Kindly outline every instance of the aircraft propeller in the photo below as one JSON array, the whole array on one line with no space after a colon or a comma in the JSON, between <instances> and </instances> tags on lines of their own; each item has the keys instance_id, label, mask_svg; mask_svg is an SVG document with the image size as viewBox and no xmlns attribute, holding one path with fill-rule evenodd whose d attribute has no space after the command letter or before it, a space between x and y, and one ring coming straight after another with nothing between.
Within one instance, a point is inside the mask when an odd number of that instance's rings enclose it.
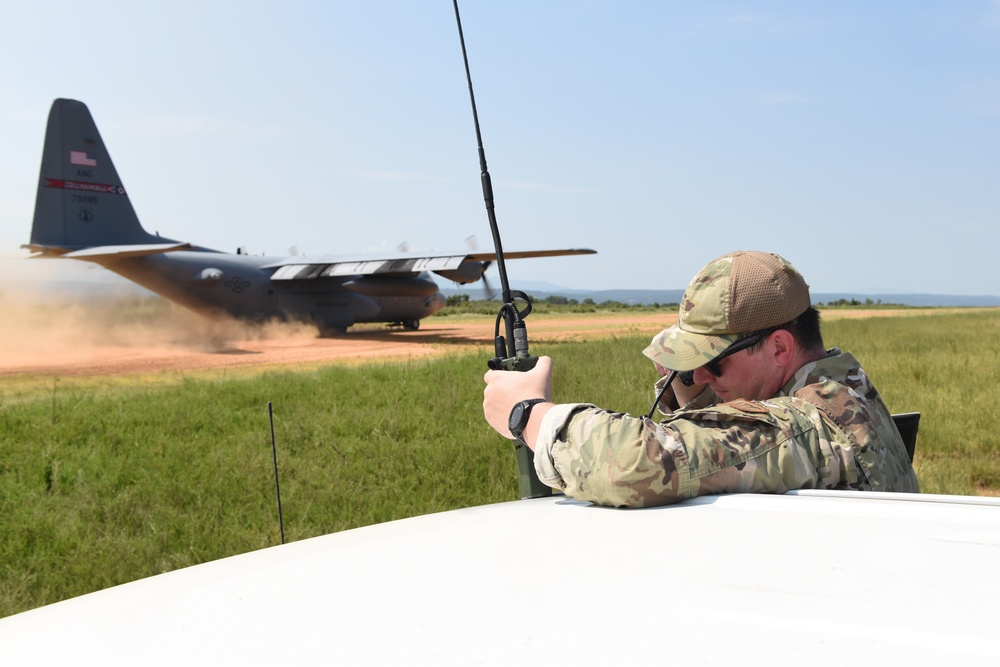
<instances>
[{"instance_id":1,"label":"aircraft propeller","mask_svg":"<svg viewBox=\"0 0 1000 667\"><path fill-rule=\"evenodd\" d=\"M496 291L486 278L486 272L492 263L492 260L482 261L482 270L481 279L483 282L484 294L486 301L493 301L496 297ZM465 243L471 252L478 252L478 247L475 233L465 239Z\"/></svg>"},{"instance_id":2,"label":"aircraft propeller","mask_svg":"<svg viewBox=\"0 0 1000 667\"><path fill-rule=\"evenodd\" d=\"M483 273L482 278L484 289L484 296L487 301L494 301L496 298L496 291L486 278L486 271L492 263L492 261L483 261Z\"/></svg>"}]
</instances>

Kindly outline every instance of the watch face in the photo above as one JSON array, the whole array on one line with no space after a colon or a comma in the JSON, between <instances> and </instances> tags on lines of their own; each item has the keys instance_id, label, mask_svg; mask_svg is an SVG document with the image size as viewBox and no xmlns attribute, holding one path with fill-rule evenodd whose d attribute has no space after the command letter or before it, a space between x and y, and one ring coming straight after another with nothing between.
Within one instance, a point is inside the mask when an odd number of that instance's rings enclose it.
<instances>
[{"instance_id":1,"label":"watch face","mask_svg":"<svg viewBox=\"0 0 1000 667\"><path fill-rule=\"evenodd\" d=\"M527 425L530 411L533 405L545 401L542 397L518 402L512 407L508 422L508 427L514 437L520 439L523 431Z\"/></svg>"},{"instance_id":2,"label":"watch face","mask_svg":"<svg viewBox=\"0 0 1000 667\"><path fill-rule=\"evenodd\" d=\"M524 406L521 404L517 404L512 411L509 418L508 428L513 432L520 424L524 411Z\"/></svg>"}]
</instances>

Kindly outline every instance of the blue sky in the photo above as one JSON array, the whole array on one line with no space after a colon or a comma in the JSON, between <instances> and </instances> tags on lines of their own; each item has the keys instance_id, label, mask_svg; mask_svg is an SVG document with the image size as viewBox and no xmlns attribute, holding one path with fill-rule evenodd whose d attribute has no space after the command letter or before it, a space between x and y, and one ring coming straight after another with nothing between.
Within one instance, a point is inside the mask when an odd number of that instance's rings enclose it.
<instances>
[{"instance_id":1,"label":"blue sky","mask_svg":"<svg viewBox=\"0 0 1000 667\"><path fill-rule=\"evenodd\" d=\"M510 287L538 280L578 288L681 289L707 260L732 249L773 250L800 268L815 292L1000 294L995 262L1000 224L1000 2L992 0L853 2L543 2L465 0L460 5L501 236L506 250L580 246L598 249L598 256L509 262ZM411 250L461 250L472 234L483 251L493 246L480 187L474 128L451 0L361 2L53 2L7 5L0 34L2 149L0 188L0 255L11 258L28 241L46 118L53 98L68 97L88 103L142 222L149 231L219 249L283 255L293 246L308 254L367 252L408 245Z\"/></svg>"}]
</instances>

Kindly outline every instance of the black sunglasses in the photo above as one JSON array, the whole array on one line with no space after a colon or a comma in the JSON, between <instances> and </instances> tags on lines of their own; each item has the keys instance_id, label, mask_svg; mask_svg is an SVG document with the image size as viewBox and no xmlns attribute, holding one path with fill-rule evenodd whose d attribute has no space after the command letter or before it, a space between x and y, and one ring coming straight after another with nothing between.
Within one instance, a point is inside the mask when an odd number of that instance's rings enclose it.
<instances>
[{"instance_id":1,"label":"black sunglasses","mask_svg":"<svg viewBox=\"0 0 1000 667\"><path fill-rule=\"evenodd\" d=\"M752 346L756 344L771 334L773 330L758 333L743 339L738 340L730 345L712 360L704 364L708 371L717 378L722 376L722 372L718 364L722 359ZM694 384L693 371L688 371L678 372L677 376L685 386L691 386Z\"/></svg>"}]
</instances>

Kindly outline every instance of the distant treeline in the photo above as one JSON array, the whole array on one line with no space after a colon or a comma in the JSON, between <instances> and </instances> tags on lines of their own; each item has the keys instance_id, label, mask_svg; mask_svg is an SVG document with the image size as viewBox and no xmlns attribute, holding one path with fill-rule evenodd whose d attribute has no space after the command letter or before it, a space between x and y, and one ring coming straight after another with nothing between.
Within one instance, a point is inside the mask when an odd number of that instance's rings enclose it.
<instances>
[{"instance_id":1,"label":"distant treeline","mask_svg":"<svg viewBox=\"0 0 1000 667\"><path fill-rule=\"evenodd\" d=\"M533 311L541 313L592 313L602 311L634 311L645 312L663 309L674 311L679 307L679 303L630 304L612 300L598 302L588 297L581 300L559 295L550 295L543 298L531 300ZM498 300L472 300L468 294L457 294L446 297L446 308L435 315L446 316L460 314L495 314L503 303ZM519 307L525 304L519 303Z\"/></svg>"},{"instance_id":2,"label":"distant treeline","mask_svg":"<svg viewBox=\"0 0 1000 667\"><path fill-rule=\"evenodd\" d=\"M863 301L853 298L849 299L843 298L830 301L827 303L817 303L817 307L825 306L826 307L855 307L859 306L868 307L878 307L901 308L911 307L904 304L898 303L883 303L881 299L877 299L867 298Z\"/></svg>"},{"instance_id":3,"label":"distant treeline","mask_svg":"<svg viewBox=\"0 0 1000 667\"><path fill-rule=\"evenodd\" d=\"M1000 296L931 294L823 292L813 291L811 295L816 305L851 305L869 307L877 305L899 305L917 307L1000 307ZM520 287L535 300L542 300L550 296L564 295L568 298L582 301L588 297L598 304L609 302L618 302L632 306L677 303L682 301L684 290L650 290L620 289L585 291L569 289L561 290ZM467 286L462 290L441 286L441 292L447 297L467 293L472 300L497 299L482 290Z\"/></svg>"},{"instance_id":4,"label":"distant treeline","mask_svg":"<svg viewBox=\"0 0 1000 667\"><path fill-rule=\"evenodd\" d=\"M620 311L649 312L660 310L676 312L679 307L679 302L627 303L615 300L597 301L589 297L580 299L559 295L549 295L542 298L531 298L534 311L542 313L592 313L602 311ZM475 300L468 294L454 294L446 297L446 308L436 315L445 316L461 314L490 314L498 312L502 302L498 300ZM880 299L865 298L865 300L841 298L825 303L817 303L816 307L831 308L908 308L912 306L896 303L885 303Z\"/></svg>"}]
</instances>

